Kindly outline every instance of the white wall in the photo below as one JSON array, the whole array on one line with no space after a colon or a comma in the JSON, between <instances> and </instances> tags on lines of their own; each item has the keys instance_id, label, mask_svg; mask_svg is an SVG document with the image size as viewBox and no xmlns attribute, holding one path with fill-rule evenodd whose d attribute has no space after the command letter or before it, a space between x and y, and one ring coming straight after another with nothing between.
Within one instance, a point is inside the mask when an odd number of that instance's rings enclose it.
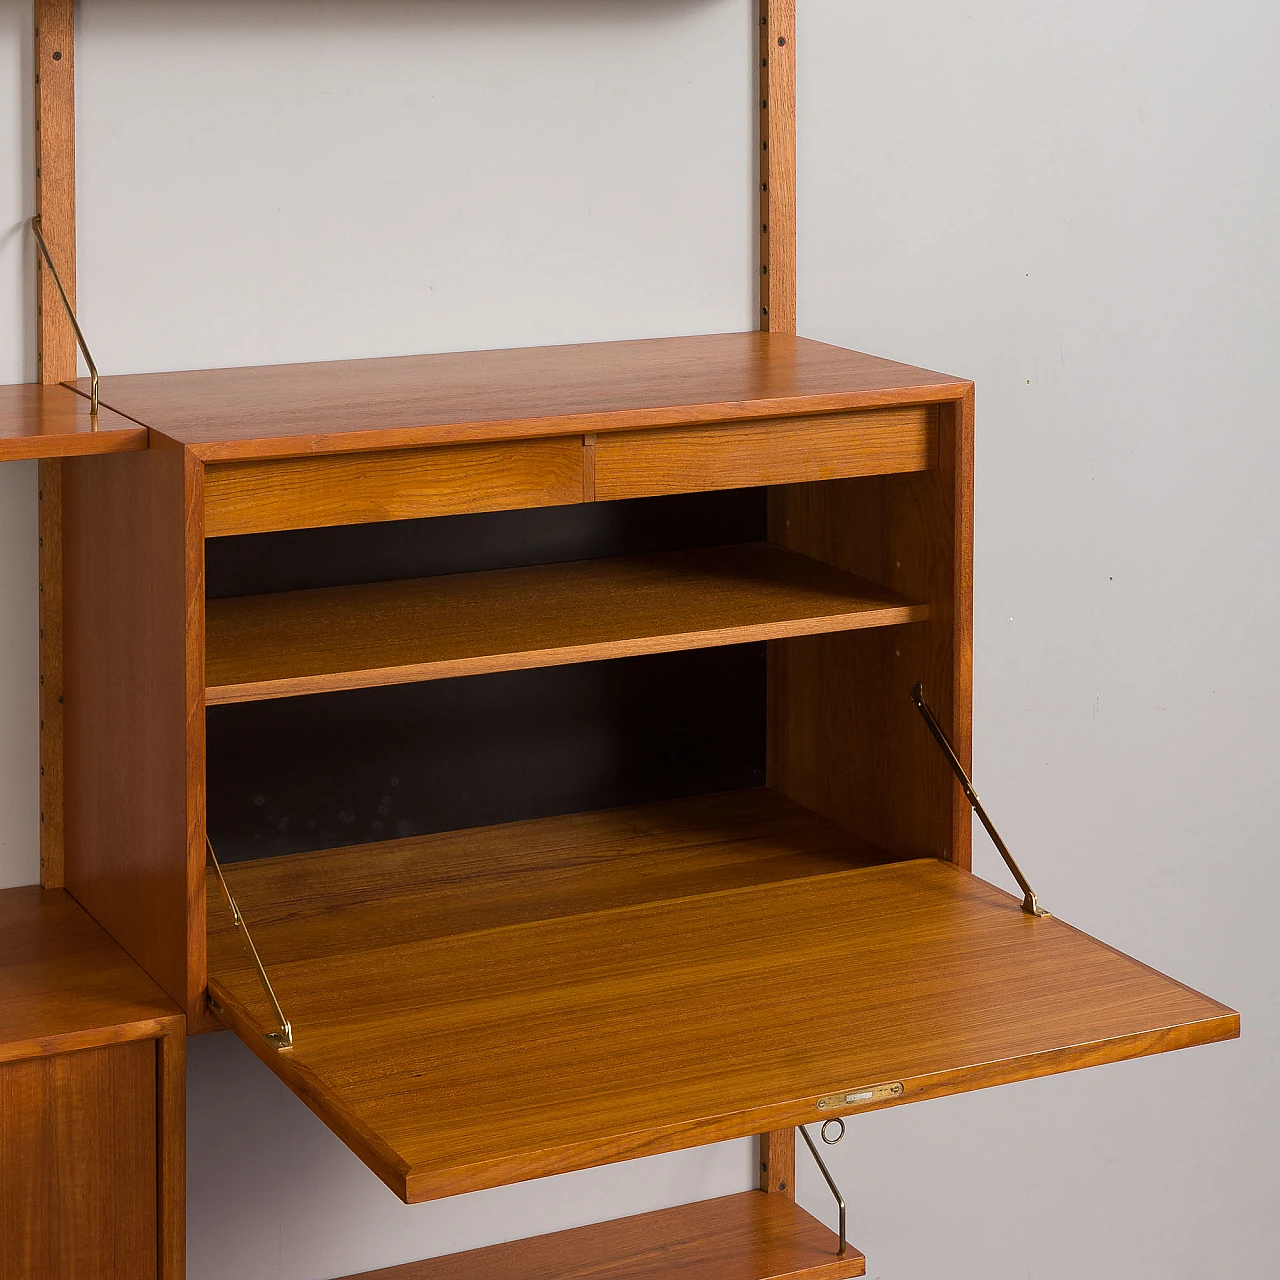
<instances>
[{"instance_id":1,"label":"white wall","mask_svg":"<svg viewBox=\"0 0 1280 1280\"><path fill-rule=\"evenodd\" d=\"M801 2L801 328L805 334L972 376L978 381L975 759L980 790L1054 912L1243 1010L1241 1042L863 1116L833 1158L872 1277L1267 1277L1280 1208L1275 824L1267 810L1280 712L1273 637L1279 626L1275 348L1280 337L1278 122L1272 65L1280 17L1264 0L1080 0L1074 5ZM753 19L748 0L443 0L83 1L79 58L81 311L101 366L109 372L742 328L751 324ZM741 1188L752 1179L749 1143L725 1145L409 1209L401 1205L237 1043L224 1034L191 1043L190 1275L311 1280ZM0 884L36 878L34 468L0 467ZM0 0L0 381L33 377L29 255L18 227L31 202L29 4ZM826 1215L825 1189L802 1164L801 1200ZM1004 876L980 838L977 868Z\"/></svg>"}]
</instances>

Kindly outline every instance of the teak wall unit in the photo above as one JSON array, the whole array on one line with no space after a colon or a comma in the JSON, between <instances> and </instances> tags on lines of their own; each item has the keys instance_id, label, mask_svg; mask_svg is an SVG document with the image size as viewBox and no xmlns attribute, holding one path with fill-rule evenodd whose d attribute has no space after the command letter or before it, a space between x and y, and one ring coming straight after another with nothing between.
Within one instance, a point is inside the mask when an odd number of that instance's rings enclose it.
<instances>
[{"instance_id":1,"label":"teak wall unit","mask_svg":"<svg viewBox=\"0 0 1280 1280\"><path fill-rule=\"evenodd\" d=\"M103 378L95 416L55 279L39 262L40 385L0 388L0 458L40 458L42 885L0 899L2 1160L14 1186L39 1186L72 1123L115 1176L74 1209L33 1209L5 1244L0 1274L181 1275L181 1034L230 1027L399 1197L414 1202L728 1138L760 1134L761 1190L381 1273L385 1277L483 1276L834 1280L864 1274L864 1259L794 1204L796 1125L1238 1035L1238 1015L971 875L969 800L908 695L919 681L963 769L971 742L973 385L795 336L795 47L792 3L760 2L760 332L562 347ZM73 25L71 0L36 0L38 211L46 244L75 307ZM77 1253L107 1211L123 1224L110 1265ZM55 1029L22 1012L47 1003L61 1012Z\"/></svg>"}]
</instances>

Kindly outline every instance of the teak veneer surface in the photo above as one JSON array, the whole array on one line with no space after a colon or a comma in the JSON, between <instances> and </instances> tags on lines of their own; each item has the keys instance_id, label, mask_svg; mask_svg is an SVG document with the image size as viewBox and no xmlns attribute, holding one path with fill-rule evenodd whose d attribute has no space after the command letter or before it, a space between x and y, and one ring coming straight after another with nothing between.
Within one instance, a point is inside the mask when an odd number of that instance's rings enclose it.
<instances>
[{"instance_id":1,"label":"teak veneer surface","mask_svg":"<svg viewBox=\"0 0 1280 1280\"><path fill-rule=\"evenodd\" d=\"M143 1040L0 1064L0 1280L176 1280L181 1273L167 1265L157 1266L163 1230L158 1215L157 1055L151 1042Z\"/></svg>"},{"instance_id":2,"label":"teak veneer surface","mask_svg":"<svg viewBox=\"0 0 1280 1280\"><path fill-rule=\"evenodd\" d=\"M207 608L206 680L208 704L242 701L658 653L925 620L927 607L803 555L760 543L209 601Z\"/></svg>"},{"instance_id":3,"label":"teak veneer surface","mask_svg":"<svg viewBox=\"0 0 1280 1280\"><path fill-rule=\"evenodd\" d=\"M68 1052L185 1032L182 1018L174 1004L64 890L30 886L0 891L0 1061Z\"/></svg>"},{"instance_id":4,"label":"teak veneer surface","mask_svg":"<svg viewBox=\"0 0 1280 1280\"><path fill-rule=\"evenodd\" d=\"M349 1277L348 1280L844 1280L866 1274L865 1257L852 1246L839 1258L837 1237L787 1196L750 1192L704 1201Z\"/></svg>"},{"instance_id":5,"label":"teak veneer surface","mask_svg":"<svg viewBox=\"0 0 1280 1280\"><path fill-rule=\"evenodd\" d=\"M250 881L255 907L250 928L288 923L290 943L314 957L377 946L392 919L400 942L424 941L820 874L884 862L889 855L763 788L394 840L274 858L226 869L229 882ZM223 923L221 907L211 910L211 932ZM344 916L344 929L334 930L335 912Z\"/></svg>"},{"instance_id":6,"label":"teak veneer surface","mask_svg":"<svg viewBox=\"0 0 1280 1280\"><path fill-rule=\"evenodd\" d=\"M938 859L858 866L728 887L713 883L656 897L649 887L618 890L644 809L546 820L548 831L584 830L574 856L583 873L571 904L555 875L526 874L518 865L539 824L530 823L231 867L227 874L295 1033L293 1049L277 1053L262 1037L271 1024L260 987L223 904L210 894L210 992L228 1025L406 1201L415 1202L632 1157L758 1133L861 1108L911 1101L1235 1036L1240 1022L1232 1011L1054 919L1030 919L1013 897ZM833 826L766 792L747 792L743 804L777 812L765 840L742 833L755 825L707 817L691 840L672 825L663 839L692 867L702 851L724 861L744 839L776 864L829 847ZM448 886L421 887L440 850L470 864ZM892 1082L904 1087L890 1099L844 1104L844 1092ZM719 796L713 804L723 816L734 800Z\"/></svg>"},{"instance_id":7,"label":"teak veneer surface","mask_svg":"<svg viewBox=\"0 0 1280 1280\"><path fill-rule=\"evenodd\" d=\"M101 406L97 431L93 430L88 398L64 386L42 386L38 384L0 385L0 461L47 458L140 450L147 448L148 434L147 429Z\"/></svg>"},{"instance_id":8,"label":"teak veneer surface","mask_svg":"<svg viewBox=\"0 0 1280 1280\"><path fill-rule=\"evenodd\" d=\"M967 381L785 334L742 333L102 378L102 402L185 445L207 462L669 426L935 402L959 398L969 385Z\"/></svg>"}]
</instances>

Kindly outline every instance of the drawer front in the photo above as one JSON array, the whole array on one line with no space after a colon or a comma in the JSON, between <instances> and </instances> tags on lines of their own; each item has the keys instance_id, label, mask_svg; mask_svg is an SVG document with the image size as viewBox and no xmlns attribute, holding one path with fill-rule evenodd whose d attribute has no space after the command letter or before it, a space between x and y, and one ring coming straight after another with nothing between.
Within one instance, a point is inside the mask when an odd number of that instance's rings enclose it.
<instances>
[{"instance_id":1,"label":"drawer front","mask_svg":"<svg viewBox=\"0 0 1280 1280\"><path fill-rule=\"evenodd\" d=\"M70 1277L110 1277L114 1280L157 1280L157 1203L156 1044L152 1039L0 1064L0 1280L65 1280Z\"/></svg>"},{"instance_id":2,"label":"drawer front","mask_svg":"<svg viewBox=\"0 0 1280 1280\"><path fill-rule=\"evenodd\" d=\"M936 465L938 449L937 408L930 405L906 408L773 419L746 424L727 424L599 435L595 448L595 498L606 500L730 488L798 483L858 476L924 470Z\"/></svg>"},{"instance_id":3,"label":"drawer front","mask_svg":"<svg viewBox=\"0 0 1280 1280\"><path fill-rule=\"evenodd\" d=\"M386 451L208 465L205 474L205 536L211 536L337 525L576 503L583 501L584 460L581 436L503 443Z\"/></svg>"}]
</instances>

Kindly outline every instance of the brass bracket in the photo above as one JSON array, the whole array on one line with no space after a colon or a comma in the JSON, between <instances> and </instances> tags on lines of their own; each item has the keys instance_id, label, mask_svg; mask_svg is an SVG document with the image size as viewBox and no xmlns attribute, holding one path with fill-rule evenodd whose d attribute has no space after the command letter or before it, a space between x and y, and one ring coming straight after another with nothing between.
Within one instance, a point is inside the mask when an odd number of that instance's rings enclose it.
<instances>
[{"instance_id":1,"label":"brass bracket","mask_svg":"<svg viewBox=\"0 0 1280 1280\"><path fill-rule=\"evenodd\" d=\"M290 1049L294 1043L291 1026L284 1014L269 980L247 926L231 893L217 859L210 839L206 832L206 848L232 916L234 924L242 933L259 978L279 1023L279 1030L264 1033L268 1042L278 1050Z\"/></svg>"},{"instance_id":2,"label":"brass bracket","mask_svg":"<svg viewBox=\"0 0 1280 1280\"><path fill-rule=\"evenodd\" d=\"M53 279L75 335L80 350L90 371L91 389L91 430L98 431L99 387L99 374L69 299L42 232L40 215L36 215L30 218L30 226L47 267Z\"/></svg>"},{"instance_id":3,"label":"brass bracket","mask_svg":"<svg viewBox=\"0 0 1280 1280\"><path fill-rule=\"evenodd\" d=\"M821 1157L805 1126L799 1125L798 1129L837 1203L839 1218L839 1243L838 1256L843 1257L847 1251L847 1218L846 1202L834 1179ZM843 1120L833 1119L824 1124L821 1132L823 1141L832 1146L843 1138L845 1130ZM827 1137L828 1125L838 1126L837 1137Z\"/></svg>"},{"instance_id":4,"label":"brass bracket","mask_svg":"<svg viewBox=\"0 0 1280 1280\"><path fill-rule=\"evenodd\" d=\"M933 736L946 757L963 788L965 795L1024 894L1022 909L1026 914L1036 917L1049 917L1051 913L1039 906L1036 896L982 805L967 774L946 735L924 699L922 685L918 681L911 693L911 698L919 710Z\"/></svg>"}]
</instances>

